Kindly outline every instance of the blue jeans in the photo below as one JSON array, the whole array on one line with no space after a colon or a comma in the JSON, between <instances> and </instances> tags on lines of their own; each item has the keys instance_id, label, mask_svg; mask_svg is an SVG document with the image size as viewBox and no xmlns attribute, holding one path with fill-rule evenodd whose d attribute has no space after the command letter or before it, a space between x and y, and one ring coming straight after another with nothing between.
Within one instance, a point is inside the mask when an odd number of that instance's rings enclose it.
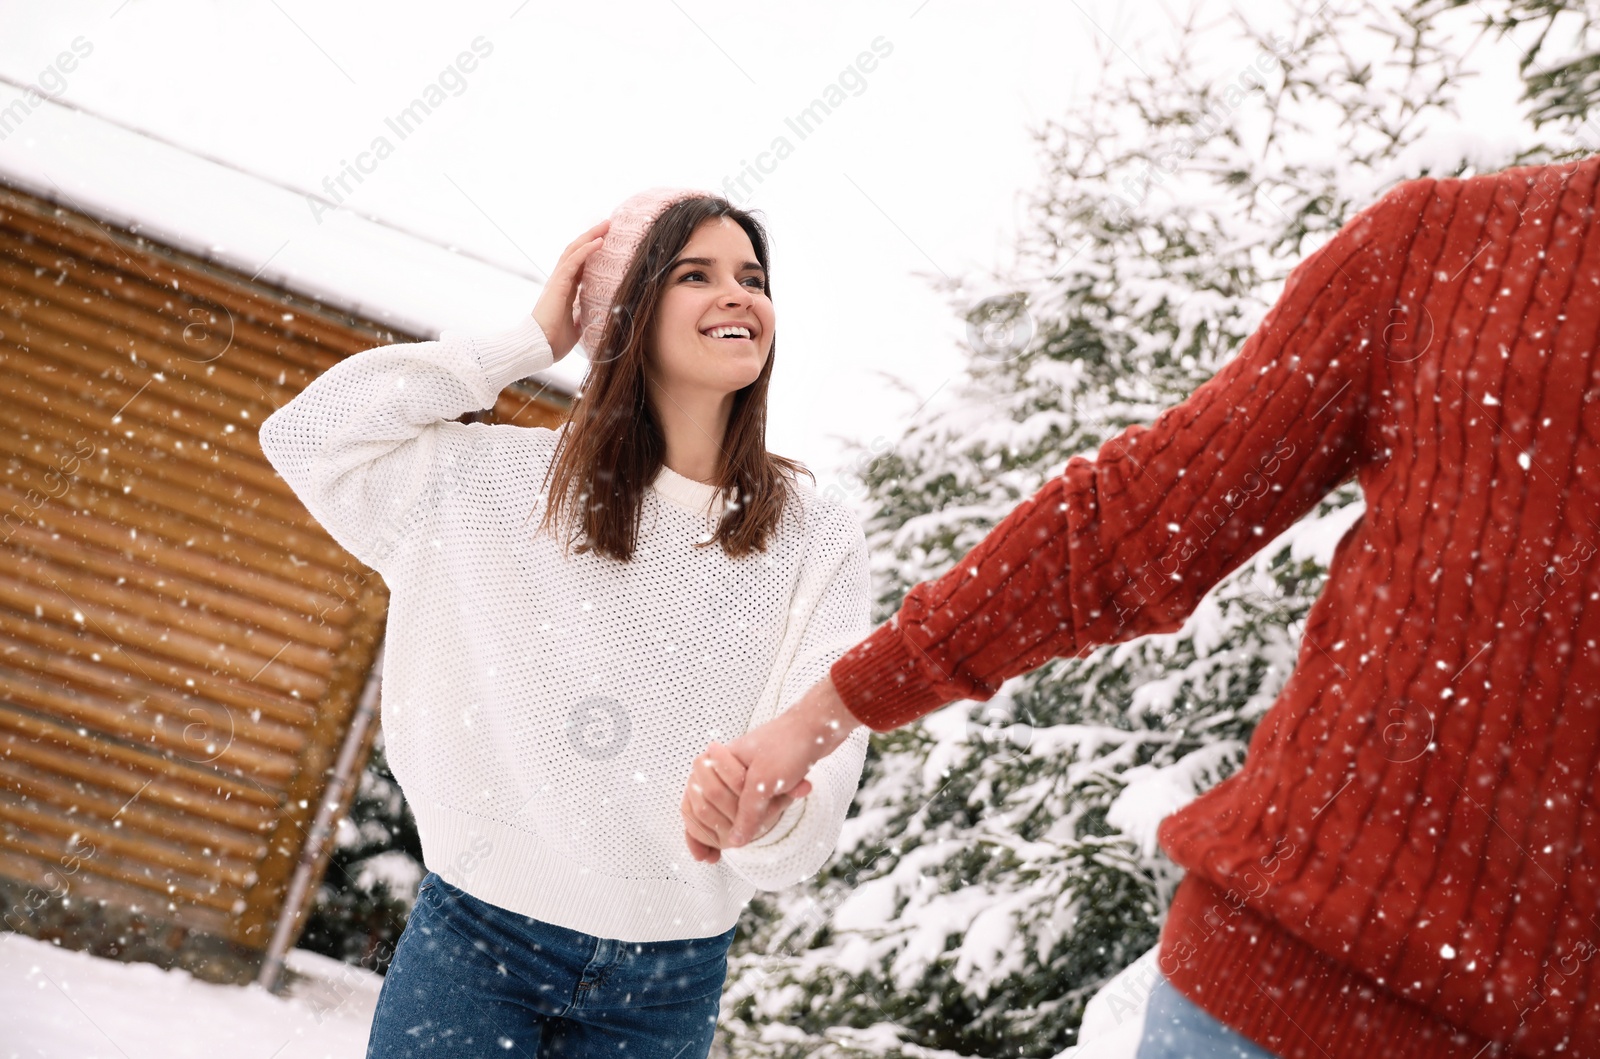
<instances>
[{"instance_id":1,"label":"blue jeans","mask_svg":"<svg viewBox=\"0 0 1600 1059\"><path fill-rule=\"evenodd\" d=\"M1144 1027L1135 1059L1278 1059L1275 1055L1224 1025L1177 990L1164 975L1158 975L1149 999Z\"/></svg>"},{"instance_id":2,"label":"blue jeans","mask_svg":"<svg viewBox=\"0 0 1600 1059\"><path fill-rule=\"evenodd\" d=\"M522 916L472 896L429 871L420 882L417 898L382 985L368 1042L367 1059L397 1059L418 1056L440 1059L622 1055L638 1059L705 1059L712 1043L727 967L727 953L737 928L711 938L641 943L605 939Z\"/></svg>"}]
</instances>

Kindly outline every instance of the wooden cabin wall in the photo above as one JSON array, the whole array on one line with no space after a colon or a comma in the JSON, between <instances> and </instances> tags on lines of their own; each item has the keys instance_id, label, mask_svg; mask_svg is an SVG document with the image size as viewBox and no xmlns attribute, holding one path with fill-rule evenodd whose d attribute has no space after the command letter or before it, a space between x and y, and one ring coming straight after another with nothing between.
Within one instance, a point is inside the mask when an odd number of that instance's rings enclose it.
<instances>
[{"instance_id":1,"label":"wooden cabin wall","mask_svg":"<svg viewBox=\"0 0 1600 1059\"><path fill-rule=\"evenodd\" d=\"M344 551L318 526L260 453L255 433L261 421L339 359L380 344L415 340L13 189L0 187L0 840L0 926L110 956L181 966L214 981L248 981L284 908L285 895L377 648L388 602L381 578ZM518 383L476 420L554 426L565 417L565 395Z\"/></svg>"}]
</instances>

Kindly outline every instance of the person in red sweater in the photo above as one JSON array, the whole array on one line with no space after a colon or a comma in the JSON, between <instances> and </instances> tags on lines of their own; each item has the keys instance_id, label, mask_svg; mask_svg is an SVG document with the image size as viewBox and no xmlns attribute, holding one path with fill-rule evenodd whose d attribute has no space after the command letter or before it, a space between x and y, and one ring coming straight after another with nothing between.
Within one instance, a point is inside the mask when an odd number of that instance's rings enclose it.
<instances>
[{"instance_id":1,"label":"person in red sweater","mask_svg":"<svg viewBox=\"0 0 1600 1059\"><path fill-rule=\"evenodd\" d=\"M1255 731L1241 769L1162 822L1160 844L1186 872L1162 928L1159 962L1164 985L1243 1053L1297 1059L1482 1059L1493 1056L1600 1056L1600 802L1592 792L1600 751L1600 579L1594 562L1600 519L1600 155L1570 163L1399 184L1294 269L1281 297L1228 364L1181 403L1105 442L1094 459L1078 455L941 578L912 588L900 608L789 710L729 745L746 770L727 791L726 846L741 844L775 792L790 790L859 724L887 732L956 699L987 700L1009 678L1056 658L1180 627L1211 588L1348 479L1359 481L1366 510L1336 546L1323 592L1310 610L1296 669ZM1166 1028L1153 998L1140 1056L1161 1055Z\"/></svg>"}]
</instances>

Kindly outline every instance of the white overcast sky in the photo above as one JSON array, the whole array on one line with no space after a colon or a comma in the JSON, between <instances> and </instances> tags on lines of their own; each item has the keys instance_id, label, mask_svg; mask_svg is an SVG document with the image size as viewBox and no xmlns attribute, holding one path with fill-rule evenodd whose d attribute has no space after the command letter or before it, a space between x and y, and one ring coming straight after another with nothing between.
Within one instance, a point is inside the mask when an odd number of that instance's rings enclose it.
<instances>
[{"instance_id":1,"label":"white overcast sky","mask_svg":"<svg viewBox=\"0 0 1600 1059\"><path fill-rule=\"evenodd\" d=\"M114 0L56 5L0 0L0 73L30 81L78 36L95 49L70 77L62 97L297 186L315 187L359 152L476 37L493 46L466 83L356 189L347 204L527 271L547 272L566 243L637 190L657 184L720 188L783 134L795 148L742 204L760 210L771 231L780 356L773 393L769 447L812 464L825 485L845 460L839 438L893 437L920 399L936 392L958 370L960 322L922 274L974 278L1008 265L1026 194L1038 186L1039 158L1029 130L1064 113L1097 77L1096 45L1118 56L1171 31L1155 4L1135 14L1105 2L911 0L739 6L691 0L614 3L313 3L308 0ZM879 39L880 58L864 84L803 140L787 125ZM506 304L482 325L498 327L532 306L531 284L527 304ZM915 397L885 386L884 372L906 379ZM103 180L119 179L109 158Z\"/></svg>"}]
</instances>

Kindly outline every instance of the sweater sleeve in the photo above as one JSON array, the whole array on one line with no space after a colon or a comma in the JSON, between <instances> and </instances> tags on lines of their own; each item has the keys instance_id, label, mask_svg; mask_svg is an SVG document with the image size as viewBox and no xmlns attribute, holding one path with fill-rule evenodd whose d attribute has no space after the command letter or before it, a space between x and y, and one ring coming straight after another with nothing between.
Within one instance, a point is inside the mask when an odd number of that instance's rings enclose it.
<instances>
[{"instance_id":1,"label":"sweater sleeve","mask_svg":"<svg viewBox=\"0 0 1600 1059\"><path fill-rule=\"evenodd\" d=\"M1209 590L1351 476L1365 457L1369 367L1395 299L1391 255L1403 252L1426 181L1413 181L1396 189L1360 213L1291 272L1281 296L1232 360L1181 403L1164 411L1151 425L1133 425L1103 444L1093 460L1080 455L1002 521L944 576L911 589L898 612L831 667L832 679L845 704L862 723L879 732L898 727L955 699L987 700L1008 679L1059 657L1083 657L1096 647L1178 629Z\"/></svg>"},{"instance_id":2,"label":"sweater sleeve","mask_svg":"<svg viewBox=\"0 0 1600 1059\"><path fill-rule=\"evenodd\" d=\"M839 746L811 768L808 777L814 787L810 794L793 802L765 836L744 846L725 849L721 854L734 871L761 890L777 891L814 875L833 853L860 780L869 737L866 729L858 728ZM830 666L871 628L868 550L860 525L852 515L840 513L853 535L849 550L841 558L809 618L793 662L784 676L780 701L785 708L826 675Z\"/></svg>"},{"instance_id":3,"label":"sweater sleeve","mask_svg":"<svg viewBox=\"0 0 1600 1059\"><path fill-rule=\"evenodd\" d=\"M553 364L552 350L531 314L506 331L473 336L446 332L439 340L383 346L357 353L330 367L260 424L258 439L264 455L315 518L342 547L381 575L382 565L436 489L465 458L471 438L470 425L451 421L464 413L489 408L506 385Z\"/></svg>"}]
</instances>

